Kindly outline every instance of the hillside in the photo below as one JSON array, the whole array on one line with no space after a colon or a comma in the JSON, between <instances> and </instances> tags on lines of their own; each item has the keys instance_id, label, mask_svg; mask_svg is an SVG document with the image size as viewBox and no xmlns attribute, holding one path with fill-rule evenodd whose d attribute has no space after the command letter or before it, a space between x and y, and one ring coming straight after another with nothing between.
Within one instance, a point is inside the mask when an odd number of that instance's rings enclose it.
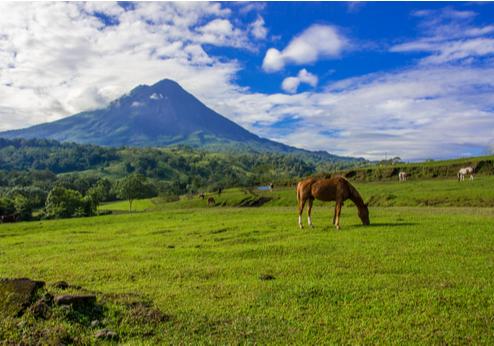
<instances>
[{"instance_id":1,"label":"hillside","mask_svg":"<svg viewBox=\"0 0 494 346\"><path fill-rule=\"evenodd\" d=\"M76 189L83 193L99 178L107 178L114 181L133 173L139 173L153 181L157 187L158 192L166 194L177 194L221 187L246 186L268 182L287 183L310 174L358 165L360 161L329 161L317 156L302 156L295 154L241 152L241 153L222 152L216 153L182 146L170 148L117 148L69 143L61 143L53 140L23 139L0 139L0 192L19 186L38 186L47 191L58 181L63 179L72 181L68 186L74 189L74 181L78 181Z\"/></svg>"},{"instance_id":2,"label":"hillside","mask_svg":"<svg viewBox=\"0 0 494 346\"><path fill-rule=\"evenodd\" d=\"M300 149L259 137L214 111L185 90L175 81L165 79L153 85L142 85L135 88L127 94L113 101L105 108L84 112L49 123L42 124L23 129L1 132L0 138L36 138L53 139L59 141L117 147L123 146L140 147L163 147L181 144L216 151L245 151L291 153L320 157L326 160L356 161L355 158L335 156L323 151L315 152Z\"/></svg>"}]
</instances>

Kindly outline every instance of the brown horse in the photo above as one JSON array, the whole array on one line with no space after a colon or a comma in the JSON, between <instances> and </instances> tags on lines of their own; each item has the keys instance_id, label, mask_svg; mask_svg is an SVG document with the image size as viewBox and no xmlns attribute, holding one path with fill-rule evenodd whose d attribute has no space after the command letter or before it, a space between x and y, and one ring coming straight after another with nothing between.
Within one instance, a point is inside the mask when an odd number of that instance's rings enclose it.
<instances>
[{"instance_id":1,"label":"brown horse","mask_svg":"<svg viewBox=\"0 0 494 346\"><path fill-rule=\"evenodd\" d=\"M298 183L297 188L298 212L298 221L300 228L303 228L301 216L306 202L308 202L308 224L312 228L311 212L314 199L325 201L336 201L335 212L333 219L333 223L337 229L340 229L340 215L343 202L348 199L352 200L358 209L358 215L364 225L370 225L368 206L363 202L362 198L356 189L351 185L349 181L342 177L338 176L330 179L319 179L309 178Z\"/></svg>"},{"instance_id":2,"label":"brown horse","mask_svg":"<svg viewBox=\"0 0 494 346\"><path fill-rule=\"evenodd\" d=\"M216 203L214 198L213 197L209 197L207 203L208 201L208 206L215 206L215 202Z\"/></svg>"}]
</instances>

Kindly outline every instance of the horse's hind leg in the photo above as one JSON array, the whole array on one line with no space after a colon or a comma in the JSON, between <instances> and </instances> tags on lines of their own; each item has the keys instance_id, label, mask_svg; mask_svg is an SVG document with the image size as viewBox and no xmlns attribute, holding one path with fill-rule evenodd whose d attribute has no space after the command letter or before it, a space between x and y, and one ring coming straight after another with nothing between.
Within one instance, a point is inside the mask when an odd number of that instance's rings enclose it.
<instances>
[{"instance_id":1,"label":"horse's hind leg","mask_svg":"<svg viewBox=\"0 0 494 346\"><path fill-rule=\"evenodd\" d=\"M337 204L335 204L335 207L333 219L333 225L336 225L336 221L337 209Z\"/></svg>"},{"instance_id":2,"label":"horse's hind leg","mask_svg":"<svg viewBox=\"0 0 494 346\"><path fill-rule=\"evenodd\" d=\"M303 229L302 219L302 215L306 200L304 199L303 198L298 201L298 224L301 229Z\"/></svg>"},{"instance_id":3,"label":"horse's hind leg","mask_svg":"<svg viewBox=\"0 0 494 346\"><path fill-rule=\"evenodd\" d=\"M309 227L311 227L312 228L313 226L311 218L311 212L313 204L313 200L314 199L310 198L308 200L308 223Z\"/></svg>"}]
</instances>

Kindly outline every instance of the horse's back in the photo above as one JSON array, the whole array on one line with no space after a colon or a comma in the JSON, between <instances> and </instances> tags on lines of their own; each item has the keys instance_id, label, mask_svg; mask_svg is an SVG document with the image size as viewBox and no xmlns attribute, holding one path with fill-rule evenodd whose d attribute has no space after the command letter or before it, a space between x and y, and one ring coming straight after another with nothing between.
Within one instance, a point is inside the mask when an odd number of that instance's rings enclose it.
<instances>
[{"instance_id":1,"label":"horse's back","mask_svg":"<svg viewBox=\"0 0 494 346\"><path fill-rule=\"evenodd\" d=\"M324 201L333 201L348 198L350 187L350 183L344 177L340 176L336 176L331 178L318 180L312 184L311 189L311 193L314 198Z\"/></svg>"}]
</instances>

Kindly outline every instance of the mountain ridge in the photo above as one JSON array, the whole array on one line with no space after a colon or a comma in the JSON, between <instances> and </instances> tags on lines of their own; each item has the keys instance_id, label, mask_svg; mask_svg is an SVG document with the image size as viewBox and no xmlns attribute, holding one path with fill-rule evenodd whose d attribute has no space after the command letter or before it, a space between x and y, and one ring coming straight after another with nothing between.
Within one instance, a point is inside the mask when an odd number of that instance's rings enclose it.
<instances>
[{"instance_id":1,"label":"mountain ridge","mask_svg":"<svg viewBox=\"0 0 494 346\"><path fill-rule=\"evenodd\" d=\"M164 147L184 144L208 150L233 151L241 150L264 152L293 153L324 156L330 160L363 160L355 158L338 156L322 151L314 152L294 147L257 136L244 128L208 107L173 80L164 79L152 85L139 85L126 94L112 101L104 108L83 112L55 121L36 125L22 129L0 132L0 137L9 138L37 138L52 139L63 142L71 142L116 147L126 146L133 147Z\"/></svg>"}]
</instances>

